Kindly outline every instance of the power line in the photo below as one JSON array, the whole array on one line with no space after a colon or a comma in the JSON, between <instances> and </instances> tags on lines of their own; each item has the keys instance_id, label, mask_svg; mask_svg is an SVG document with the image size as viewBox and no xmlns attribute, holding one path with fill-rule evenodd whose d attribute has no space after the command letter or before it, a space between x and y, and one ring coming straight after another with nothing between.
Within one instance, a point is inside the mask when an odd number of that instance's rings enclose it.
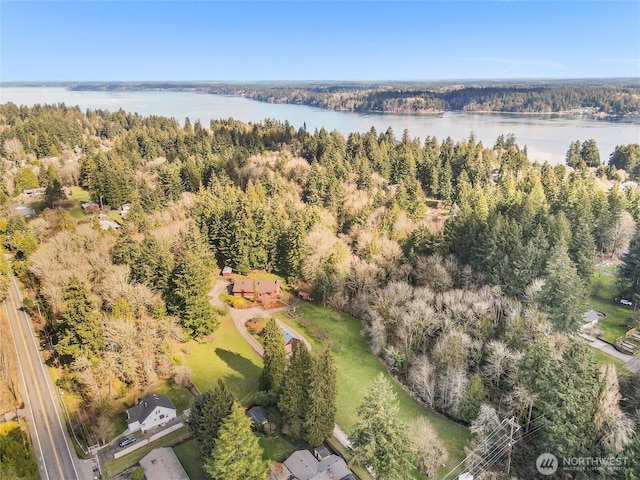
<instances>
[{"instance_id":1,"label":"power line","mask_svg":"<svg viewBox=\"0 0 640 480\"><path fill-rule=\"evenodd\" d=\"M520 428L520 426L513 417L504 419L485 439L478 444L470 454L440 480L446 480L452 477L456 472L460 472L461 467L466 466L463 470L475 476L487 470L501 459L511 448L515 442L513 436Z\"/></svg>"}]
</instances>

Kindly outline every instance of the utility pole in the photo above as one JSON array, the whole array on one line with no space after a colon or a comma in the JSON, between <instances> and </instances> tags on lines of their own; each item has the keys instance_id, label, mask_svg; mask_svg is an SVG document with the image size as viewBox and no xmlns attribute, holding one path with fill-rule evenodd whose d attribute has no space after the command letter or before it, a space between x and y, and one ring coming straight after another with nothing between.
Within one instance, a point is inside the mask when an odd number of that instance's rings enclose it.
<instances>
[{"instance_id":1,"label":"utility pole","mask_svg":"<svg viewBox=\"0 0 640 480\"><path fill-rule=\"evenodd\" d=\"M511 460L512 451L512 447L514 443L513 436L515 424L515 419L516 418L512 417L509 419L510 429L509 440L508 449L507 472L506 472L508 476L510 474Z\"/></svg>"}]
</instances>

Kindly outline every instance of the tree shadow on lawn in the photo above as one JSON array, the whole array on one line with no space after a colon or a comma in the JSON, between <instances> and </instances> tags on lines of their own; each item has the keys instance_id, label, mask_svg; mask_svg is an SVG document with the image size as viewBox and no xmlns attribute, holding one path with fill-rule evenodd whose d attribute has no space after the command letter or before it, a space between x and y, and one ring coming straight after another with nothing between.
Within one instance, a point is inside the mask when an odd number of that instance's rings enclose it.
<instances>
[{"instance_id":1,"label":"tree shadow on lawn","mask_svg":"<svg viewBox=\"0 0 640 480\"><path fill-rule=\"evenodd\" d=\"M243 356L228 350L216 347L215 354L233 370L240 375L229 375L224 380L233 392L247 392L247 382L255 381L257 386L257 379L260 377L262 369Z\"/></svg>"}]
</instances>

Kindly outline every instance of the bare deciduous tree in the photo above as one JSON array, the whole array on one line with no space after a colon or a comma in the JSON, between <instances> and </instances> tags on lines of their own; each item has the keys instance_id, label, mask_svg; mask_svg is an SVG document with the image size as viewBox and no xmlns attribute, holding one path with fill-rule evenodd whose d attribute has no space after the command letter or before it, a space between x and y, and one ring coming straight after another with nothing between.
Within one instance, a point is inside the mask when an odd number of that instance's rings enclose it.
<instances>
[{"instance_id":1,"label":"bare deciduous tree","mask_svg":"<svg viewBox=\"0 0 640 480\"><path fill-rule=\"evenodd\" d=\"M425 474L430 478L435 476L441 464L446 463L448 456L446 450L441 447L442 443L434 429L424 417L419 417L413 422L412 429L414 446L418 456L418 467L421 474Z\"/></svg>"}]
</instances>

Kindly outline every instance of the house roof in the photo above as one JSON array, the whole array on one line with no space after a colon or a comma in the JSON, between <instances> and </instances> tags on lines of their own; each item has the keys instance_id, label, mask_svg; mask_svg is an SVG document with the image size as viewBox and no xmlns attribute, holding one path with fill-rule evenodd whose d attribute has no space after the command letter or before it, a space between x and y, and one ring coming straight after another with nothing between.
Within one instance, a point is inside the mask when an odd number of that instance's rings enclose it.
<instances>
[{"instance_id":1,"label":"house roof","mask_svg":"<svg viewBox=\"0 0 640 480\"><path fill-rule=\"evenodd\" d=\"M300 450L295 452L285 460L284 464L296 479L301 480L310 480L317 475L319 462L308 450Z\"/></svg>"},{"instance_id":2,"label":"house roof","mask_svg":"<svg viewBox=\"0 0 640 480\"><path fill-rule=\"evenodd\" d=\"M279 323L280 329L283 335L284 341L284 345L287 345L294 340L300 340L292 331L287 328L281 323Z\"/></svg>"},{"instance_id":3,"label":"house roof","mask_svg":"<svg viewBox=\"0 0 640 480\"><path fill-rule=\"evenodd\" d=\"M168 397L162 394L148 393L141 400L139 404L127 410L127 422L129 425L136 422L144 423L142 422L159 406L175 410L176 409L174 405Z\"/></svg>"},{"instance_id":4,"label":"house roof","mask_svg":"<svg viewBox=\"0 0 640 480\"><path fill-rule=\"evenodd\" d=\"M233 293L254 292L257 294L261 294L270 293L276 291L280 288L280 284L278 280L257 280L255 281L251 279L237 279L233 285Z\"/></svg>"},{"instance_id":5,"label":"house roof","mask_svg":"<svg viewBox=\"0 0 640 480\"><path fill-rule=\"evenodd\" d=\"M233 293L253 292L254 290L253 281L250 279L239 279L234 282L233 287Z\"/></svg>"},{"instance_id":6,"label":"house roof","mask_svg":"<svg viewBox=\"0 0 640 480\"><path fill-rule=\"evenodd\" d=\"M168 447L158 448L153 450L139 461L144 470L145 476L147 480L189 480L189 478L177 457L172 449Z\"/></svg>"},{"instance_id":7,"label":"house roof","mask_svg":"<svg viewBox=\"0 0 640 480\"><path fill-rule=\"evenodd\" d=\"M329 473L329 477L335 480L340 480L347 479L351 473L351 472L348 468L344 459L334 454L333 454L328 457L323 459L318 466L318 472L325 472Z\"/></svg>"},{"instance_id":8,"label":"house roof","mask_svg":"<svg viewBox=\"0 0 640 480\"><path fill-rule=\"evenodd\" d=\"M330 456L331 455L329 451L326 446L322 445L319 446L314 448L314 454L317 458L324 459Z\"/></svg>"},{"instance_id":9,"label":"house roof","mask_svg":"<svg viewBox=\"0 0 640 480\"><path fill-rule=\"evenodd\" d=\"M265 409L261 406L255 406L247 411L247 414L251 419L255 425L262 425L268 422L268 415Z\"/></svg>"},{"instance_id":10,"label":"house roof","mask_svg":"<svg viewBox=\"0 0 640 480\"><path fill-rule=\"evenodd\" d=\"M284 463L293 476L298 480L353 480L354 478L346 463L343 458L334 454L329 455L320 462L307 450L298 450L286 459ZM323 449L325 447L319 447L315 450Z\"/></svg>"},{"instance_id":11,"label":"house roof","mask_svg":"<svg viewBox=\"0 0 640 480\"><path fill-rule=\"evenodd\" d=\"M255 285L256 293L261 294L273 292L279 289L280 285L278 280L256 280Z\"/></svg>"}]
</instances>

